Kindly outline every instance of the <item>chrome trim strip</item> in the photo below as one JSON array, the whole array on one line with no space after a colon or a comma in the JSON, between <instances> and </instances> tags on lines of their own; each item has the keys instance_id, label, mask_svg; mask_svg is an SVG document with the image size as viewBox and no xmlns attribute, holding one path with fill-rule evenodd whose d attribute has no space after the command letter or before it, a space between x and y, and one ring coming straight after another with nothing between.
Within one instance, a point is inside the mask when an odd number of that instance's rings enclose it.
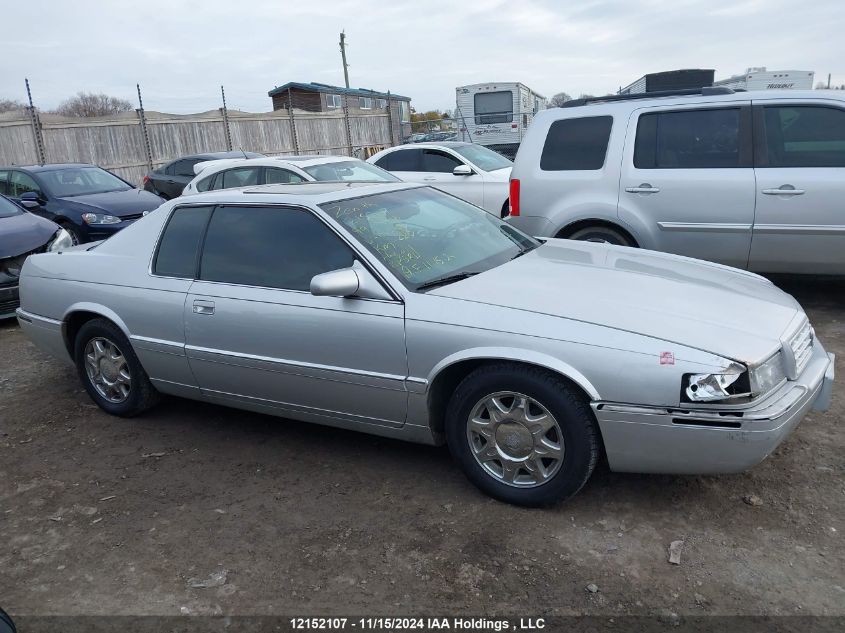
<instances>
[{"instance_id":1,"label":"chrome trim strip","mask_svg":"<svg viewBox=\"0 0 845 633\"><path fill-rule=\"evenodd\" d=\"M269 363L278 366L288 366L294 368L307 369L374 378L405 383L406 377L404 376L333 366L289 360L250 354L237 353L211 348L190 345L186 345L184 350L221 356L228 358L249 360ZM197 358L195 360L207 360Z\"/></svg>"},{"instance_id":2,"label":"chrome trim strip","mask_svg":"<svg viewBox=\"0 0 845 633\"><path fill-rule=\"evenodd\" d=\"M666 231L708 232L735 233L742 233L752 231L752 224L720 223L695 223L673 222L659 222L657 223L661 230Z\"/></svg>"},{"instance_id":3,"label":"chrome trim strip","mask_svg":"<svg viewBox=\"0 0 845 633\"><path fill-rule=\"evenodd\" d=\"M27 312L21 308L16 308L15 314L19 317L23 317L25 321L29 322L38 321L55 326L60 327L64 324L62 321Z\"/></svg>"},{"instance_id":4,"label":"chrome trim strip","mask_svg":"<svg viewBox=\"0 0 845 633\"><path fill-rule=\"evenodd\" d=\"M840 235L845 235L845 225L804 225L782 224L754 224L754 233L765 234L773 234L790 233L806 235L829 235L833 236Z\"/></svg>"}]
</instances>

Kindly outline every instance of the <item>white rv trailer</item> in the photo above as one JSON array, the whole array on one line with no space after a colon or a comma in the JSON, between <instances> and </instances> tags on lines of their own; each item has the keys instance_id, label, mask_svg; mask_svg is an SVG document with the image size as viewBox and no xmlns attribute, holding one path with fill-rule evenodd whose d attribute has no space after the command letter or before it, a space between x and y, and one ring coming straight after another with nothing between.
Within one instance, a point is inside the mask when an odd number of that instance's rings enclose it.
<instances>
[{"instance_id":1,"label":"white rv trailer","mask_svg":"<svg viewBox=\"0 0 845 633\"><path fill-rule=\"evenodd\" d=\"M455 117L458 123L459 139L487 146L513 159L527 128L537 112L546 108L547 102L546 98L519 82L496 82L469 85L456 88L456 106Z\"/></svg>"},{"instance_id":2,"label":"white rv trailer","mask_svg":"<svg viewBox=\"0 0 845 633\"><path fill-rule=\"evenodd\" d=\"M713 86L725 86L733 89L756 90L785 89L792 89L809 90L813 88L814 71L796 70L777 70L769 71L764 67L753 67L747 69L743 75L735 75L725 79L714 81Z\"/></svg>"}]
</instances>

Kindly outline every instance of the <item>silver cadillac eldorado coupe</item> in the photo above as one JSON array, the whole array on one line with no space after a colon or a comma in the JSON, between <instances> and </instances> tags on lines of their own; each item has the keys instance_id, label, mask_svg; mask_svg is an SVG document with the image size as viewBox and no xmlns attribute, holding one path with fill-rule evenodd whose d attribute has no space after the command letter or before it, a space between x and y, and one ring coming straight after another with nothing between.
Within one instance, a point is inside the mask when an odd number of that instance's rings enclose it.
<instances>
[{"instance_id":1,"label":"silver cadillac eldorado coupe","mask_svg":"<svg viewBox=\"0 0 845 633\"><path fill-rule=\"evenodd\" d=\"M211 192L169 202L106 241L29 257L20 277L19 325L39 347L75 365L86 390L100 407L113 415L134 416L152 406L163 393L428 444L446 443L468 478L486 493L514 504L537 505L563 500L580 490L603 454L613 470L652 473L731 473L749 468L767 457L811 409L827 408L833 381L833 365L796 300L755 274L682 257L598 243L534 239L476 207L434 189L402 183L303 183Z\"/></svg>"}]
</instances>

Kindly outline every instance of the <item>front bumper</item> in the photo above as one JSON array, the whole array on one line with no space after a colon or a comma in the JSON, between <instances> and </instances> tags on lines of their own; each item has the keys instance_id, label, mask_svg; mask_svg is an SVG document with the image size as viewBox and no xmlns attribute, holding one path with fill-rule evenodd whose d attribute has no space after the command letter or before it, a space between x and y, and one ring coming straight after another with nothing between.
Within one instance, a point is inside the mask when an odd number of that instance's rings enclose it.
<instances>
[{"instance_id":1,"label":"front bumper","mask_svg":"<svg viewBox=\"0 0 845 633\"><path fill-rule=\"evenodd\" d=\"M106 239L135 222L139 218L133 218L113 224L93 224L89 225L82 222L79 226L79 231L84 242L89 242L98 241Z\"/></svg>"},{"instance_id":2,"label":"front bumper","mask_svg":"<svg viewBox=\"0 0 845 633\"><path fill-rule=\"evenodd\" d=\"M750 404L747 409L674 409L601 402L593 402L592 406L599 424L611 470L624 472L683 474L712 474L742 472L764 460L792 431L810 410L824 410L829 407L834 377L834 355L826 353L820 342L816 341L812 358L797 380L788 382L761 401Z\"/></svg>"},{"instance_id":3,"label":"front bumper","mask_svg":"<svg viewBox=\"0 0 845 633\"><path fill-rule=\"evenodd\" d=\"M15 317L15 311L19 306L19 289L18 285L0 287L0 320Z\"/></svg>"}]
</instances>

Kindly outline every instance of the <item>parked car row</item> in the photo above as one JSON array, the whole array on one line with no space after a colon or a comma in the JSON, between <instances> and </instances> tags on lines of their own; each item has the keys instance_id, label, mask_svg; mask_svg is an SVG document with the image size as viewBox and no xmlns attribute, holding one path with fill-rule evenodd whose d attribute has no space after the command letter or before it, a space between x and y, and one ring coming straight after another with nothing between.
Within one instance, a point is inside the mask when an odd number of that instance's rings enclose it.
<instances>
[{"instance_id":1,"label":"parked car row","mask_svg":"<svg viewBox=\"0 0 845 633\"><path fill-rule=\"evenodd\" d=\"M458 137L457 132L451 131L436 131L438 132L422 133L418 133L412 134L405 139L404 138L403 144L410 144L424 142L432 142L455 141Z\"/></svg>"}]
</instances>

